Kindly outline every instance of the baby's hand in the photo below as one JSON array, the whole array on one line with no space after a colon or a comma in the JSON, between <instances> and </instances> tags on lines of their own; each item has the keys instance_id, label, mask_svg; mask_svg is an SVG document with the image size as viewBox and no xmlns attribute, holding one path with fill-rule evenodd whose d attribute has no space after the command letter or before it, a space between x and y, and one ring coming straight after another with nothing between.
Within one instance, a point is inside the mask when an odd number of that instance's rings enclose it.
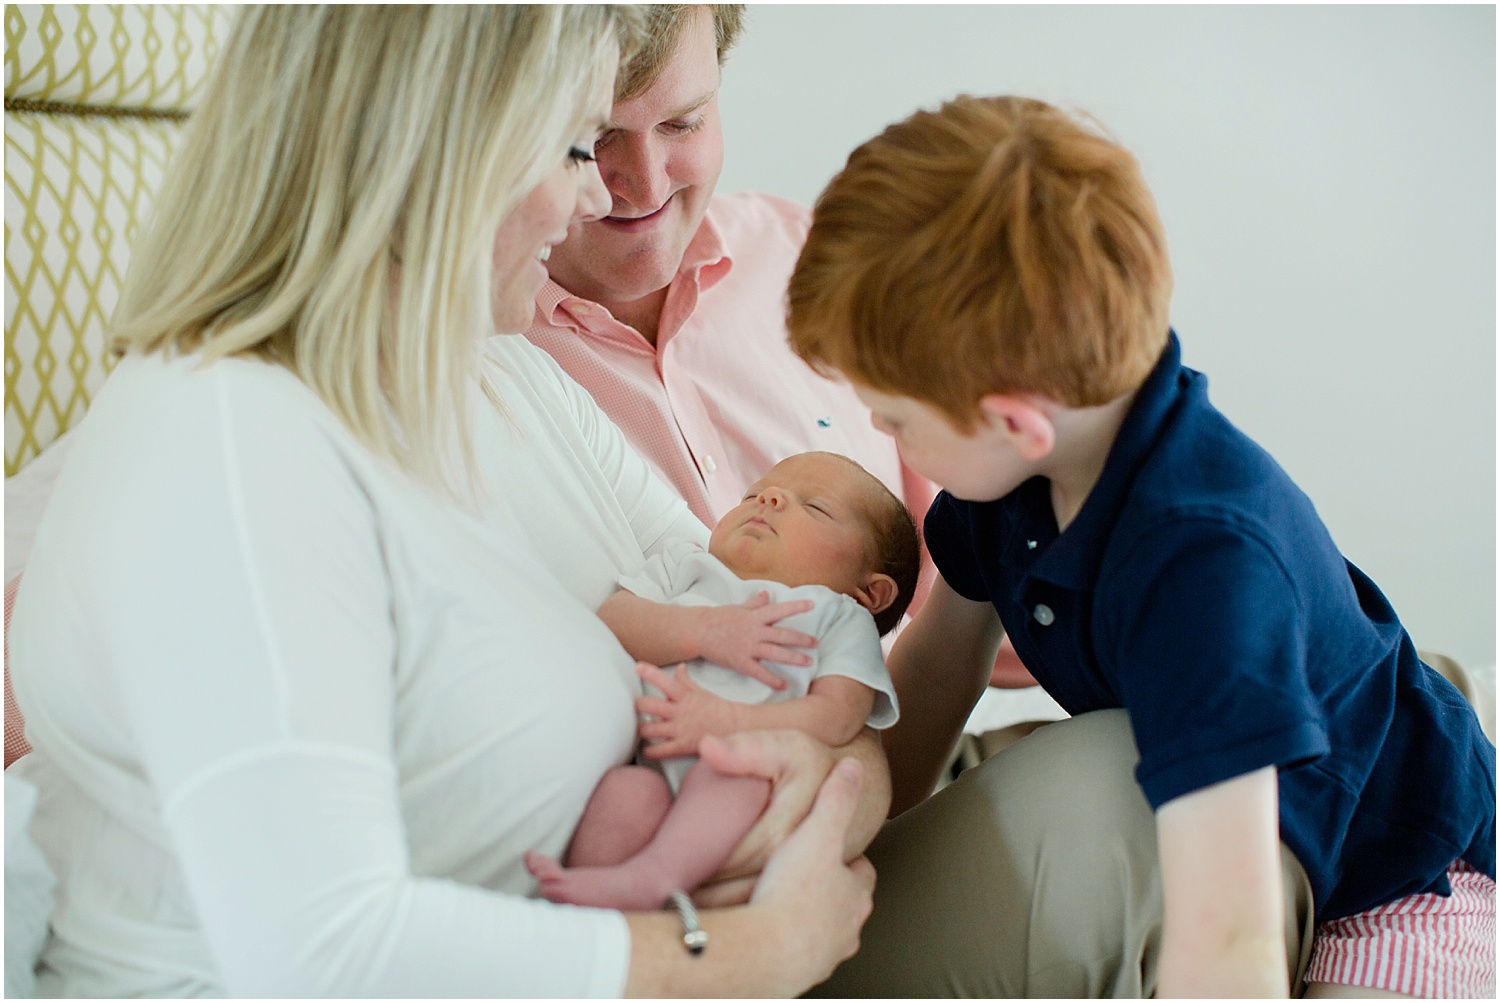
<instances>
[{"instance_id":1,"label":"baby's hand","mask_svg":"<svg viewBox=\"0 0 1500 1003\"><path fill-rule=\"evenodd\" d=\"M738 705L704 690L693 681L681 665L672 675L646 662L638 662L636 670L640 678L658 688L665 698L641 697L634 702L639 715L656 719L643 721L639 727L639 735L645 742L643 752L646 757L656 759L698 755L699 744L705 735L725 736L736 731L735 712Z\"/></svg>"},{"instance_id":2,"label":"baby's hand","mask_svg":"<svg viewBox=\"0 0 1500 1003\"><path fill-rule=\"evenodd\" d=\"M812 600L797 600L771 605L768 592L762 591L744 604L696 608L701 618L697 645L700 657L753 678L779 690L786 688L786 681L761 663L771 661L798 666L810 665L811 657L796 649L817 647L817 639L802 632L775 626L781 619L813 609Z\"/></svg>"}]
</instances>

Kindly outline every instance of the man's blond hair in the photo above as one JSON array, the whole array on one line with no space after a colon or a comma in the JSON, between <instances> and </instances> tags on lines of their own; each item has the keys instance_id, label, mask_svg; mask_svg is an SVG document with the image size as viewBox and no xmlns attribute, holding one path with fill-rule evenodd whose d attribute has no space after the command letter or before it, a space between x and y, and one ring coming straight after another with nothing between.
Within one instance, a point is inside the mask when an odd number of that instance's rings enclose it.
<instances>
[{"instance_id":1,"label":"man's blond hair","mask_svg":"<svg viewBox=\"0 0 1500 1003\"><path fill-rule=\"evenodd\" d=\"M702 7L712 17L715 34L717 59L722 68L728 52L736 42L743 27L744 4L706 5L646 4L646 40L633 59L624 64L616 84L615 101L624 101L642 94L657 81L675 53L689 19Z\"/></svg>"},{"instance_id":2,"label":"man's blond hair","mask_svg":"<svg viewBox=\"0 0 1500 1003\"><path fill-rule=\"evenodd\" d=\"M114 345L129 352L198 353L205 362L228 356L257 356L292 370L371 450L425 481L451 491L475 486L470 425L479 346L491 329L489 289L493 244L499 222L565 157L570 143L606 110L620 53L632 54L641 33L639 15L611 6L437 6L292 5L246 8L229 37L156 203L154 225L134 255L114 321Z\"/></svg>"},{"instance_id":3,"label":"man's blond hair","mask_svg":"<svg viewBox=\"0 0 1500 1003\"><path fill-rule=\"evenodd\" d=\"M934 112L920 111L859 147L817 201L810 232L790 283L788 321L793 349L815 367L836 370L875 390L928 402L966 431L979 419L981 398L991 393L1034 393L1073 407L1102 405L1138 388L1158 360L1167 340L1171 274L1163 228L1134 156L1098 130L1048 104L1024 98L961 96Z\"/></svg>"}]
</instances>

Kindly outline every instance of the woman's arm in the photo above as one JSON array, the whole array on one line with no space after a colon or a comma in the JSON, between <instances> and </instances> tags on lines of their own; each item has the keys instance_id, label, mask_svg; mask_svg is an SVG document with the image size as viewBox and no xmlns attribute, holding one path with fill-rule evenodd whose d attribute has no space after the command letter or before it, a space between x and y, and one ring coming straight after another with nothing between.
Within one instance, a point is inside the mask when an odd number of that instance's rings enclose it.
<instances>
[{"instance_id":1,"label":"woman's arm","mask_svg":"<svg viewBox=\"0 0 1500 1003\"><path fill-rule=\"evenodd\" d=\"M836 965L857 950L859 931L870 912L875 872L862 856L846 864L842 850L860 802L863 769L855 759L839 761L821 785L810 813L771 857L747 905L703 912L702 925L710 937L703 953L694 957L681 943L682 926L673 914L636 914L629 916L632 944L627 997L796 996L828 976Z\"/></svg>"},{"instance_id":2,"label":"woman's arm","mask_svg":"<svg viewBox=\"0 0 1500 1003\"><path fill-rule=\"evenodd\" d=\"M938 575L922 609L896 639L888 663L902 713L898 722L881 735L892 770L892 816L924 800L931 793L970 712L987 686L1004 632L993 606L961 597Z\"/></svg>"},{"instance_id":3,"label":"woman's arm","mask_svg":"<svg viewBox=\"0 0 1500 1003\"><path fill-rule=\"evenodd\" d=\"M1159 991L1161 997L1287 997L1289 992L1283 941L1283 911L1278 822L1277 778L1275 767L1267 767L1166 802L1156 813L1164 902Z\"/></svg>"}]
</instances>

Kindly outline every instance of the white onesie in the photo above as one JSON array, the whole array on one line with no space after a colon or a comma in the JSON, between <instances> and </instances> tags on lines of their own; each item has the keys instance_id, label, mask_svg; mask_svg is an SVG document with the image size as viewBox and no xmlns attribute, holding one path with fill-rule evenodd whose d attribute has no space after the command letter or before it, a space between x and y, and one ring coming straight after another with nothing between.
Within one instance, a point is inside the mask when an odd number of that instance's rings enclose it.
<instances>
[{"instance_id":1,"label":"white onesie","mask_svg":"<svg viewBox=\"0 0 1500 1003\"><path fill-rule=\"evenodd\" d=\"M742 579L693 540L671 540L636 573L620 576L619 585L644 599L681 606L734 605L745 603L764 590L773 604L802 599L813 600L813 609L783 619L777 625L816 636L819 645L809 650L811 665L797 666L774 662L767 665L789 682L786 689L778 691L749 676L701 658L686 663L692 681L716 695L743 704L767 704L806 696L813 679L833 675L849 677L875 690L876 696L867 724L876 729L891 727L899 717L896 696L882 653L879 634L871 614L850 597L820 585L787 586L778 582ZM696 758L682 757L661 762L674 793ZM647 685L650 695L659 695L655 688Z\"/></svg>"}]
</instances>

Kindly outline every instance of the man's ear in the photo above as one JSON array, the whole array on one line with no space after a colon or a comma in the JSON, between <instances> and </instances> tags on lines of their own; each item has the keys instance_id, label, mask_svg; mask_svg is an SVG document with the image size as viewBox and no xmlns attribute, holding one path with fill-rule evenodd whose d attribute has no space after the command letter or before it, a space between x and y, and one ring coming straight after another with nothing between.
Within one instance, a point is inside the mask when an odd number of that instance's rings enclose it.
<instances>
[{"instance_id":1,"label":"man's ear","mask_svg":"<svg viewBox=\"0 0 1500 1003\"><path fill-rule=\"evenodd\" d=\"M873 572L868 578L862 587L856 590L853 596L859 603L873 615L879 614L894 603L899 593L899 587L892 577L883 573Z\"/></svg>"},{"instance_id":2,"label":"man's ear","mask_svg":"<svg viewBox=\"0 0 1500 1003\"><path fill-rule=\"evenodd\" d=\"M1028 462L1037 462L1051 453L1056 443L1056 429L1054 423L1038 401L1030 397L1010 394L990 394L980 399L980 407L993 431L1009 439L1019 455Z\"/></svg>"}]
</instances>

